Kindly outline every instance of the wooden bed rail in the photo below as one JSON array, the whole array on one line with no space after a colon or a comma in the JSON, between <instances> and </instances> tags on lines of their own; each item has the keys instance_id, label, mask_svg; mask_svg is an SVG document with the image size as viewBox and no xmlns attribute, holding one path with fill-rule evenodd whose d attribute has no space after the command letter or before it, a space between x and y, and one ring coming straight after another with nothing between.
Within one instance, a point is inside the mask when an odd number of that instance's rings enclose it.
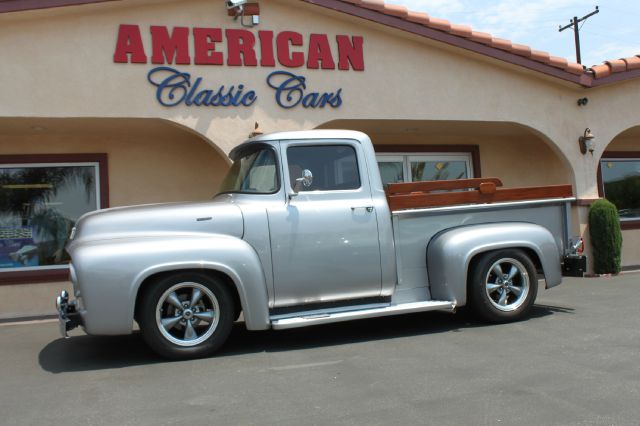
<instances>
[{"instance_id":1,"label":"wooden bed rail","mask_svg":"<svg viewBox=\"0 0 640 426\"><path fill-rule=\"evenodd\" d=\"M497 178L478 178L443 181L431 181L389 184L387 190L387 197L391 211L420 208L448 206L466 204L478 204L539 199L560 198L572 197L572 185L559 185L532 187L508 188L501 188L502 182ZM459 190L454 192L441 192L453 190Z\"/></svg>"},{"instance_id":2,"label":"wooden bed rail","mask_svg":"<svg viewBox=\"0 0 640 426\"><path fill-rule=\"evenodd\" d=\"M472 179L465 179L434 181L425 181L406 183L393 183L388 185L387 194L391 195L402 194L406 194L416 192L425 192L449 190L464 189L479 189L482 183L492 183L497 187L504 186L499 178L474 178Z\"/></svg>"}]
</instances>

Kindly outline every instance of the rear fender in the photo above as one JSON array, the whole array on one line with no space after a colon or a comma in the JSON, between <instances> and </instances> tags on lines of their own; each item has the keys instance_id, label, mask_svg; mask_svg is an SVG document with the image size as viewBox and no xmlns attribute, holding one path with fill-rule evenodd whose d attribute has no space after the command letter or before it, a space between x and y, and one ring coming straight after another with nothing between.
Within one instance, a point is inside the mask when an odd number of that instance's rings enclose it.
<instances>
[{"instance_id":1,"label":"rear fender","mask_svg":"<svg viewBox=\"0 0 640 426\"><path fill-rule=\"evenodd\" d=\"M498 223L467 226L446 230L433 237L427 248L427 265L431 295L435 300L448 300L455 301L458 306L464 306L467 301L467 278L470 265L474 257L482 253L507 248L523 248L534 252L540 261L545 277L547 288L560 284L561 280L560 254L553 235L544 227L529 223Z\"/></svg>"}]
</instances>

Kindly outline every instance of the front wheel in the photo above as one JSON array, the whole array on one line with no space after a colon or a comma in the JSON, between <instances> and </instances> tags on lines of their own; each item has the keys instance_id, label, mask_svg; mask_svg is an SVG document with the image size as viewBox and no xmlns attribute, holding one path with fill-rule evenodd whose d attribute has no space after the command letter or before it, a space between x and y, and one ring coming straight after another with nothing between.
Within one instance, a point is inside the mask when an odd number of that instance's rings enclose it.
<instances>
[{"instance_id":1,"label":"front wheel","mask_svg":"<svg viewBox=\"0 0 640 426\"><path fill-rule=\"evenodd\" d=\"M530 314L537 294L537 279L536 270L531 260L524 251L517 249L509 249L491 252L481 255L480 259L472 266L469 277L469 292L472 309L482 318L491 322L506 322L519 320Z\"/></svg>"},{"instance_id":2,"label":"front wheel","mask_svg":"<svg viewBox=\"0 0 640 426\"><path fill-rule=\"evenodd\" d=\"M219 280L204 274L185 272L166 276L151 285L144 294L140 306L140 328L143 339L153 350L162 356L174 359L182 359L202 357L212 354L225 342L230 332L235 315L233 299L227 287Z\"/></svg>"}]
</instances>

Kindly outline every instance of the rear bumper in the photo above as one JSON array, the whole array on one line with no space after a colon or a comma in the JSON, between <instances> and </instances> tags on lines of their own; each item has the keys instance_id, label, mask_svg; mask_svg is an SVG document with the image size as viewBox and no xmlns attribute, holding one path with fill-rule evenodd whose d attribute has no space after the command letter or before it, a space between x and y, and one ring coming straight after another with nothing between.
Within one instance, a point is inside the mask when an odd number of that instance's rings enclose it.
<instances>
[{"instance_id":1,"label":"rear bumper","mask_svg":"<svg viewBox=\"0 0 640 426\"><path fill-rule=\"evenodd\" d=\"M68 331L82 325L82 318L77 310L77 302L74 300L69 302L69 295L66 291L62 291L56 298L55 304L58 315L59 323L59 329L61 334L64 338L68 338Z\"/></svg>"}]
</instances>

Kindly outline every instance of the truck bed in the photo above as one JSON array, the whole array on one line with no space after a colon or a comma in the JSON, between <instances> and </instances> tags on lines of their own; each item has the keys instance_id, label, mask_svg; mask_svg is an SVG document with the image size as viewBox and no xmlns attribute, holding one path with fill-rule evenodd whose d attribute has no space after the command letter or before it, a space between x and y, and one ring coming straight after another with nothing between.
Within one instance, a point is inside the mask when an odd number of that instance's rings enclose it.
<instances>
[{"instance_id":1,"label":"truck bed","mask_svg":"<svg viewBox=\"0 0 640 426\"><path fill-rule=\"evenodd\" d=\"M549 230L554 237L560 255L564 254L568 246L570 204L573 199L570 185L564 185L526 188L496 189L503 184L497 178L486 178L441 182L426 182L390 184L387 194L394 224L394 238L396 254L398 261L398 286L394 295L394 302L401 303L407 300L431 300L433 296L430 291L425 248L426 244L441 231L469 225L514 222L537 224ZM445 190L469 190L456 192L441 192Z\"/></svg>"}]
</instances>

